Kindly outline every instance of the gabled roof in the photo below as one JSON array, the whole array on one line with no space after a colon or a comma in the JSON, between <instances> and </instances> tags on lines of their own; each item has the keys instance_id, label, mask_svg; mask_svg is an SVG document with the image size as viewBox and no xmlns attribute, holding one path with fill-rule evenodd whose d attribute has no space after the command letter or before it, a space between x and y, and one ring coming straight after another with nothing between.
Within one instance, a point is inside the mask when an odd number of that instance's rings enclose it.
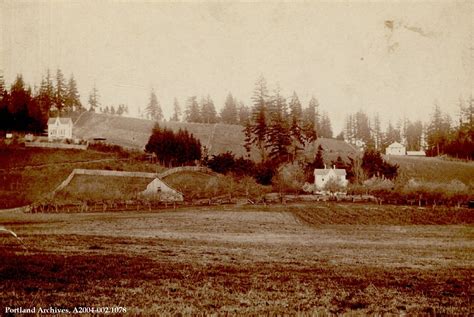
<instances>
[{"instance_id":1,"label":"gabled roof","mask_svg":"<svg viewBox=\"0 0 474 317\"><path fill-rule=\"evenodd\" d=\"M334 171L334 173L338 176L346 176L346 170L344 169L315 169L314 172L315 175L324 176L328 175L331 172L329 171Z\"/></svg>"},{"instance_id":2,"label":"gabled roof","mask_svg":"<svg viewBox=\"0 0 474 317\"><path fill-rule=\"evenodd\" d=\"M397 142L395 142L391 144L387 147L390 148L396 148L403 147L405 146Z\"/></svg>"},{"instance_id":3,"label":"gabled roof","mask_svg":"<svg viewBox=\"0 0 474 317\"><path fill-rule=\"evenodd\" d=\"M56 117L52 118L49 118L48 123L48 125L53 124L55 124L58 119L59 119L60 124L64 125L67 124L72 124L72 119L68 117Z\"/></svg>"}]
</instances>

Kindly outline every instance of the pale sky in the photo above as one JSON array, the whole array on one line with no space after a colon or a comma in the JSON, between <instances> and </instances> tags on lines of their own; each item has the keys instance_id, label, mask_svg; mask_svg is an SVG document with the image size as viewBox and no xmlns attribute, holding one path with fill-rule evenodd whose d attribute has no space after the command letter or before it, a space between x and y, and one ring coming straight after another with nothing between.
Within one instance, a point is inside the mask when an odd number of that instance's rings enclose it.
<instances>
[{"instance_id":1,"label":"pale sky","mask_svg":"<svg viewBox=\"0 0 474 317\"><path fill-rule=\"evenodd\" d=\"M102 105L128 104L132 111L145 108L150 92L154 87L167 119L172 114L173 100L176 96L184 110L186 97L210 95L219 111L229 91L249 106L255 82L261 73L272 89L278 82L288 98L295 90L305 107L312 95L319 100L321 110L328 112L333 124L335 135L342 129L345 115L363 108L370 116L377 110L385 123L389 119L395 121L403 116L425 121L435 102L455 118L459 96L466 97L473 93L473 63L474 1L460 2L449 1L416 3L410 2L387 2L285 3L267 2L258 4L233 2L207 3L184 3L128 1L4 1L0 5L0 67L9 85L20 72L28 84L39 84L48 67L53 73L59 67L67 78L74 72L83 104L87 105L88 96L95 82L99 91Z\"/></svg>"}]
</instances>

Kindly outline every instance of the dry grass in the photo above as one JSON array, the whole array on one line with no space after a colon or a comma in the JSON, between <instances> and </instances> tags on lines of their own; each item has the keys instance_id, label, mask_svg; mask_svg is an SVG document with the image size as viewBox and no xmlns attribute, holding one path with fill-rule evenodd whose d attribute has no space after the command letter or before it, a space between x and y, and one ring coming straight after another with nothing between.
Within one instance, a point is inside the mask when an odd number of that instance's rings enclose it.
<instances>
[{"instance_id":1,"label":"dry grass","mask_svg":"<svg viewBox=\"0 0 474 317\"><path fill-rule=\"evenodd\" d=\"M280 210L234 208L226 210L216 208L154 213L118 213L66 215L62 214L34 215L0 214L0 224L13 230L23 238L30 251L26 254L11 237L0 235L0 305L35 305L69 307L81 305L124 306L132 313L151 315L162 314L282 314L311 313L356 314L363 315L375 313L408 314L452 314L467 315L471 310L474 260L473 225L424 225L345 225L323 224L308 226L292 213L292 209ZM347 212L338 208L333 211L334 218Z\"/></svg>"},{"instance_id":2,"label":"dry grass","mask_svg":"<svg viewBox=\"0 0 474 317\"><path fill-rule=\"evenodd\" d=\"M126 171L160 172L165 169L156 164L152 164L138 160L134 158L124 159L113 153L105 153L87 150L86 151L47 149L17 148L2 148L0 155L0 166L6 168L0 171L0 209L14 207L28 204L43 199L48 195L76 168L117 170Z\"/></svg>"},{"instance_id":3,"label":"dry grass","mask_svg":"<svg viewBox=\"0 0 474 317\"><path fill-rule=\"evenodd\" d=\"M391 163L395 163L400 166L399 173L399 180L403 181L407 181L412 178L420 180L435 182L443 182L447 183L456 179L464 183L469 186L470 182L474 186L474 162L467 162L451 160L447 160L433 157L405 157L391 156L386 158Z\"/></svg>"},{"instance_id":4,"label":"dry grass","mask_svg":"<svg viewBox=\"0 0 474 317\"><path fill-rule=\"evenodd\" d=\"M107 142L137 149L144 149L153 128L154 122L150 120L112 116L104 114L90 113L85 113L77 123L75 133L79 136L83 138L103 137L107 138ZM176 131L179 129L187 130L200 140L202 145L206 146L209 150L210 155L222 153L229 151L233 152L237 157L246 155L244 147L244 138L243 127L239 125L219 124L211 124L176 122L162 122L161 125ZM354 148L342 141L331 139L320 138L315 144L307 147L306 151L308 156L312 158L318 146L321 144L325 150L325 158L328 160L335 160L338 155L346 157L355 153ZM256 151L251 151L251 157L256 160L261 159Z\"/></svg>"},{"instance_id":5,"label":"dry grass","mask_svg":"<svg viewBox=\"0 0 474 317\"><path fill-rule=\"evenodd\" d=\"M57 193L56 197L59 199L80 201L89 200L94 200L98 201L103 200L125 199L136 198L138 194L146 189L146 187L153 179L148 178L130 177L104 176L76 175L65 189Z\"/></svg>"}]
</instances>

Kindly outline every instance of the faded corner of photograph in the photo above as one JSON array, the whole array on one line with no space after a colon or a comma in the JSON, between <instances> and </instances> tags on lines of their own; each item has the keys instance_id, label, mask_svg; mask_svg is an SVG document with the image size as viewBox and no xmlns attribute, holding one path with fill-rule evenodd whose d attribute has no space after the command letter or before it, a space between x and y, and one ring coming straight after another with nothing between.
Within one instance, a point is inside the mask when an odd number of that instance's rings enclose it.
<instances>
[{"instance_id":1,"label":"faded corner of photograph","mask_svg":"<svg viewBox=\"0 0 474 317\"><path fill-rule=\"evenodd\" d=\"M474 261L474 105L473 25L474 1L393 2L389 1L299 2L44 1L0 1L0 315L90 316L113 315L165 316L172 315L383 316L469 316L472 312Z\"/></svg>"}]
</instances>

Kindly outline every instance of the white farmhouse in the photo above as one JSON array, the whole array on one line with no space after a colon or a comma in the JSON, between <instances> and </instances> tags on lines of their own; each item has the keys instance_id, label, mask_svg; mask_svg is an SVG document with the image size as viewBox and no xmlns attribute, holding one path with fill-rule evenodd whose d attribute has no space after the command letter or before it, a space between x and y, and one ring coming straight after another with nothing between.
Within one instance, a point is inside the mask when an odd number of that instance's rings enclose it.
<instances>
[{"instance_id":1,"label":"white farmhouse","mask_svg":"<svg viewBox=\"0 0 474 317\"><path fill-rule=\"evenodd\" d=\"M336 169L334 166L333 169L314 169L315 184L317 188L322 189L330 179L333 179L337 181L341 186L346 187L348 183L348 181L346 178L346 170L344 169Z\"/></svg>"},{"instance_id":2,"label":"white farmhouse","mask_svg":"<svg viewBox=\"0 0 474 317\"><path fill-rule=\"evenodd\" d=\"M395 142L391 144L386 148L386 155L406 155L406 147L403 145L397 142Z\"/></svg>"},{"instance_id":3,"label":"white farmhouse","mask_svg":"<svg viewBox=\"0 0 474 317\"><path fill-rule=\"evenodd\" d=\"M50 118L48 121L48 137L49 141L55 140L68 139L72 139L72 135L73 123L71 118L63 118L58 117L54 118Z\"/></svg>"}]
</instances>

